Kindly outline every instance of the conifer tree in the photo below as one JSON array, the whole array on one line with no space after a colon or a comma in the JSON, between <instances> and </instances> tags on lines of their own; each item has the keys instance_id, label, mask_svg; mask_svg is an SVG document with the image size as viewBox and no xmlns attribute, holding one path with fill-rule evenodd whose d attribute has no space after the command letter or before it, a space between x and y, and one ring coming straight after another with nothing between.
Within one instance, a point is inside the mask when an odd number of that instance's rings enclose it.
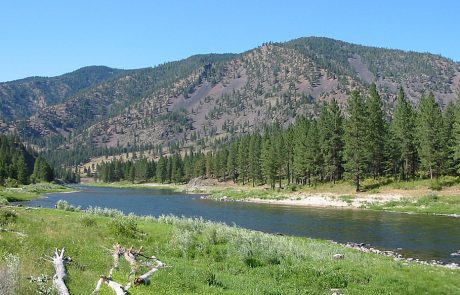
<instances>
[{"instance_id":1,"label":"conifer tree","mask_svg":"<svg viewBox=\"0 0 460 295\"><path fill-rule=\"evenodd\" d=\"M318 140L319 136L317 123L314 119L311 123L307 133L305 151L306 164L308 184L310 185L313 180L315 185L321 176L321 170L323 161L322 160L322 155L320 149L320 145Z\"/></svg>"},{"instance_id":2,"label":"conifer tree","mask_svg":"<svg viewBox=\"0 0 460 295\"><path fill-rule=\"evenodd\" d=\"M260 162L261 150L261 143L262 139L260 135L256 133L257 134L253 134L250 138L249 149L249 175L252 180L252 185L254 188L256 181L260 181L261 177L261 166Z\"/></svg>"},{"instance_id":3,"label":"conifer tree","mask_svg":"<svg viewBox=\"0 0 460 295\"><path fill-rule=\"evenodd\" d=\"M270 185L273 190L275 188L277 168L275 163L276 151L271 139L268 135L265 135L262 144L262 151L261 155L262 167L262 171L264 176L266 180Z\"/></svg>"},{"instance_id":4,"label":"conifer tree","mask_svg":"<svg viewBox=\"0 0 460 295\"><path fill-rule=\"evenodd\" d=\"M306 149L307 143L307 138L308 130L310 126L310 122L306 118L302 117L298 119L298 120L294 128L294 142L293 167L295 175L297 182L304 184L306 183L307 175Z\"/></svg>"},{"instance_id":5,"label":"conifer tree","mask_svg":"<svg viewBox=\"0 0 460 295\"><path fill-rule=\"evenodd\" d=\"M431 180L432 179L439 176L442 165L443 152L442 131L442 114L440 108L435 99L434 95L431 91L429 94L423 97L420 102L417 131L419 143L418 151L420 158L421 168L426 171Z\"/></svg>"},{"instance_id":6,"label":"conifer tree","mask_svg":"<svg viewBox=\"0 0 460 295\"><path fill-rule=\"evenodd\" d=\"M321 152L324 162L324 173L326 178L335 183L335 181L341 179L343 168L343 117L339 106L335 98L328 104L327 104L322 107L319 120L320 144Z\"/></svg>"},{"instance_id":7,"label":"conifer tree","mask_svg":"<svg viewBox=\"0 0 460 295\"><path fill-rule=\"evenodd\" d=\"M348 178L352 179L356 187L356 191L360 191L360 182L364 176L366 166L367 152L365 140L366 134L366 111L364 99L358 91L354 90L351 94L351 98L348 101L348 106L347 110L348 116L345 126L345 134L344 138L345 142L344 152L345 166L345 171Z\"/></svg>"},{"instance_id":8,"label":"conifer tree","mask_svg":"<svg viewBox=\"0 0 460 295\"><path fill-rule=\"evenodd\" d=\"M238 149L238 142L234 141L231 145L227 159L227 168L226 166L227 173L231 178L234 182L236 182L238 177L237 169Z\"/></svg>"},{"instance_id":9,"label":"conifer tree","mask_svg":"<svg viewBox=\"0 0 460 295\"><path fill-rule=\"evenodd\" d=\"M365 141L367 145L368 166L368 170L374 179L383 174L384 167L385 158L384 160L385 143L387 131L387 127L385 119L385 114L383 108L383 102L377 90L376 84L374 82L370 88L369 98L366 100L367 118L366 136Z\"/></svg>"},{"instance_id":10,"label":"conifer tree","mask_svg":"<svg viewBox=\"0 0 460 295\"><path fill-rule=\"evenodd\" d=\"M417 164L417 152L415 140L416 127L415 120L415 114L412 105L407 100L402 87L401 86L397 99L392 123L391 125L393 138L392 141L395 145L396 149L393 156L399 156L399 164L401 167L401 179L406 180L411 176L415 175Z\"/></svg>"},{"instance_id":11,"label":"conifer tree","mask_svg":"<svg viewBox=\"0 0 460 295\"><path fill-rule=\"evenodd\" d=\"M451 101L447 106L443 114L442 127L442 140L443 146L442 157L441 164L442 162L441 173L449 175L454 175L456 171L456 165L454 155L455 145L454 130L456 106Z\"/></svg>"},{"instance_id":12,"label":"conifer tree","mask_svg":"<svg viewBox=\"0 0 460 295\"><path fill-rule=\"evenodd\" d=\"M238 167L239 177L241 178L243 186L245 184L245 180L248 178L249 170L248 164L249 152L249 141L247 136L245 136L239 141L238 152Z\"/></svg>"}]
</instances>

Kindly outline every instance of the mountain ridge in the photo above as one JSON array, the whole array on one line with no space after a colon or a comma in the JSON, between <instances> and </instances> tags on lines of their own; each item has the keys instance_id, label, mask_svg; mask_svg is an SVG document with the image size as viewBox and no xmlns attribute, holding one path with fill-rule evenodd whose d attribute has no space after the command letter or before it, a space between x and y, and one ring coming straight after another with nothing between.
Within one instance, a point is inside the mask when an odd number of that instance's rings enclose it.
<instances>
[{"instance_id":1,"label":"mountain ridge","mask_svg":"<svg viewBox=\"0 0 460 295\"><path fill-rule=\"evenodd\" d=\"M416 104L422 95L429 91L434 93L440 104L445 105L456 98L456 92L460 84L460 64L442 56L432 54L364 46L322 37L304 37L281 43L270 42L239 54L203 54L149 68L122 71L109 79L104 79L69 96L62 98L62 102L47 105L29 116L8 123L8 129L1 123L0 128L14 130L24 137L43 146L51 139L55 142L53 148L73 149L77 146L100 147L129 147L135 145L160 146L205 144L211 138L221 138L262 128L269 122L279 122L287 127L299 115L314 116L323 102L336 98L343 107L352 89L360 89L364 94L371 83L376 83L385 101L387 112L391 112L397 90L403 87L412 103Z\"/></svg>"}]
</instances>

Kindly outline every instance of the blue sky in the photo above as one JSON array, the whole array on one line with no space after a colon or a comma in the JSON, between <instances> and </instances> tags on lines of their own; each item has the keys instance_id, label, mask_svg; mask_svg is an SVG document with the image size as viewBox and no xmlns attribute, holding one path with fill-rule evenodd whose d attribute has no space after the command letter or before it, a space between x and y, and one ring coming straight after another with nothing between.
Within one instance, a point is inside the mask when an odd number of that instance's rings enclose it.
<instances>
[{"instance_id":1,"label":"blue sky","mask_svg":"<svg viewBox=\"0 0 460 295\"><path fill-rule=\"evenodd\" d=\"M153 1L81 0L77 1L49 0L16 0L0 2L0 82L31 76L54 76L88 65L105 65L124 69L154 66L163 62L184 58L197 53L224 52L241 52L258 46L266 41L285 41L302 36L324 36L359 44L435 53L460 61L460 23L459 19L460 1L337 1L287 1L199 1Z\"/></svg>"}]
</instances>

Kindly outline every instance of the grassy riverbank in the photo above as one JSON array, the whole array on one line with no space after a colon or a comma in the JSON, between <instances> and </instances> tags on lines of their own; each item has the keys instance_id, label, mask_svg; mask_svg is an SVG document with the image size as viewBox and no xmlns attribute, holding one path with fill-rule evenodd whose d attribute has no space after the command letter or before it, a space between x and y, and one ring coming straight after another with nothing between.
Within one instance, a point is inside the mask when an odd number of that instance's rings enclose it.
<instances>
[{"instance_id":1,"label":"grassy riverbank","mask_svg":"<svg viewBox=\"0 0 460 295\"><path fill-rule=\"evenodd\" d=\"M57 192L70 192L73 190L67 187L58 184L48 183L36 183L38 184L33 184L21 186L17 188L10 188L0 187L0 204L6 204L10 202L28 201L39 198L44 194L48 193Z\"/></svg>"},{"instance_id":2,"label":"grassy riverbank","mask_svg":"<svg viewBox=\"0 0 460 295\"><path fill-rule=\"evenodd\" d=\"M143 246L147 255L154 255L172 267L159 270L153 277L152 285L131 288L131 294L325 294L330 294L338 288L342 294L456 294L460 292L460 271L399 261L379 255L364 253L325 241L302 238L280 237L203 221L168 217L157 219L148 218L124 217L114 211L105 211L106 217L93 214L45 209L0 208L0 216L6 216L5 211L12 212L17 216L2 226L10 231L0 233L0 256L3 260L9 254L15 255L19 268L12 281L17 280L15 294L35 294L37 286L27 281L27 277L45 274L51 277L53 273L52 264L42 258L51 255L56 247L65 247L67 255L72 256L72 261L68 266L68 287L73 294L90 294L100 276L108 273L112 263L110 253L104 249L118 242L124 245L138 247ZM123 260L120 269L114 272L114 279L123 283L128 281L129 266ZM344 254L344 259L334 260L333 254ZM112 294L105 286L100 294ZM6 270L0 266L0 272Z\"/></svg>"}]
</instances>

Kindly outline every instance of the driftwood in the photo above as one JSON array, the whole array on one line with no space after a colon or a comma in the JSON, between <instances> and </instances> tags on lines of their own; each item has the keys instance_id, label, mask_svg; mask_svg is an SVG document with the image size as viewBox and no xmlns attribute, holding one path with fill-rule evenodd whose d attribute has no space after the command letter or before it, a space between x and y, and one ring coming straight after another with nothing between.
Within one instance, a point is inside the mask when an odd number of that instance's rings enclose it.
<instances>
[{"instance_id":1,"label":"driftwood","mask_svg":"<svg viewBox=\"0 0 460 295\"><path fill-rule=\"evenodd\" d=\"M149 284L152 276L158 270L169 266L162 262L154 256L149 257L143 254L143 246L136 250L131 246L128 250L119 244L115 244L112 248L112 250L104 248L110 251L113 258L113 266L110 271L108 276L101 276L98 281L95 289L92 294L94 295L98 293L104 283L118 295L126 295L131 287L131 283L126 284L126 286L114 281L112 277L113 270L118 268L120 259L121 256L131 265L131 272L128 278L133 274L135 274L139 267L152 267L147 272L139 276L134 279L134 285L145 285ZM147 263L140 260L140 257L150 260Z\"/></svg>"},{"instance_id":2,"label":"driftwood","mask_svg":"<svg viewBox=\"0 0 460 295\"><path fill-rule=\"evenodd\" d=\"M117 269L119 265L119 260L121 256L122 255L124 254L124 250L122 246L119 244L117 244L113 246L113 252L112 254L114 262L114 268L116 268Z\"/></svg>"},{"instance_id":3,"label":"driftwood","mask_svg":"<svg viewBox=\"0 0 460 295\"><path fill-rule=\"evenodd\" d=\"M98 294L101 288L103 283L104 283L116 293L114 294L121 295L125 295L129 294L127 290L131 287L131 284L129 283L125 286L112 280L112 277L113 267L110 271L108 276L101 276L96 285L95 289L92 293L92 295Z\"/></svg>"},{"instance_id":4,"label":"driftwood","mask_svg":"<svg viewBox=\"0 0 460 295\"><path fill-rule=\"evenodd\" d=\"M55 269L55 274L53 277L53 284L57 291L59 295L68 295L70 294L67 287L65 283L65 280L67 276L65 265L66 264L72 260L68 257L64 258L64 253L65 251L63 247L62 250L60 250L56 249L53 257L50 257Z\"/></svg>"},{"instance_id":5,"label":"driftwood","mask_svg":"<svg viewBox=\"0 0 460 295\"><path fill-rule=\"evenodd\" d=\"M150 279L153 274L160 269L167 267L169 267L154 256L153 256L149 258L153 259L157 264L157 265L144 274L136 278L134 282L135 285L143 285L141 284L147 285L150 283Z\"/></svg>"}]
</instances>

